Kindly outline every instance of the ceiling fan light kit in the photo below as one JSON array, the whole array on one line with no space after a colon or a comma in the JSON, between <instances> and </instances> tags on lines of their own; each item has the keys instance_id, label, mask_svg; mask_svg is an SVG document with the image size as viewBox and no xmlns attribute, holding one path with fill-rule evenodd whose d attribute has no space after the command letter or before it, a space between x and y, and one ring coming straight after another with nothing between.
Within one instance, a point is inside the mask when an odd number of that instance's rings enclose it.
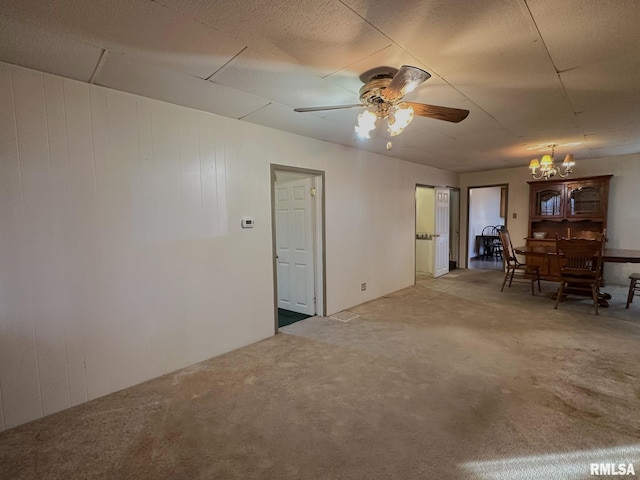
<instances>
[{"instance_id":1,"label":"ceiling fan light kit","mask_svg":"<svg viewBox=\"0 0 640 480\"><path fill-rule=\"evenodd\" d=\"M370 139L369 133L375 129L375 125L377 118L376 113L366 110L358 115L358 122L355 128L356 133L362 138Z\"/></svg>"},{"instance_id":2,"label":"ceiling fan light kit","mask_svg":"<svg viewBox=\"0 0 640 480\"><path fill-rule=\"evenodd\" d=\"M391 107L388 116L388 131L391 136L395 136L401 133L404 129L414 118L414 111L411 106L404 103L401 103L394 107Z\"/></svg>"},{"instance_id":3,"label":"ceiling fan light kit","mask_svg":"<svg viewBox=\"0 0 640 480\"><path fill-rule=\"evenodd\" d=\"M401 102L403 97L431 77L429 73L419 68L405 65L396 71L390 68L386 71L382 68L377 70L360 89L359 94L360 104L298 108L293 109L297 112L307 112L360 107L367 109L359 114L355 132L362 138L370 138L370 132L375 129L377 119L387 119L387 130L390 136L399 135L413 119L415 115L457 123L468 117L469 111L461 109L431 105L413 102ZM390 150L392 145L390 140L385 147Z\"/></svg>"},{"instance_id":4,"label":"ceiling fan light kit","mask_svg":"<svg viewBox=\"0 0 640 480\"><path fill-rule=\"evenodd\" d=\"M390 136L395 136L400 134L404 129L414 119L414 109L410 106L403 103L396 106L392 106L383 113L368 109L358 115L358 121L355 130L359 137L366 139L370 138L369 133L375 129L377 118L383 119L386 118L388 126L387 130Z\"/></svg>"},{"instance_id":5,"label":"ceiling fan light kit","mask_svg":"<svg viewBox=\"0 0 640 480\"><path fill-rule=\"evenodd\" d=\"M548 180L557 175L562 178L566 177L572 173L572 168L575 164L574 155L570 153L566 155L561 165L557 168L554 164L554 153L556 144L553 144L548 146L551 148L551 154L545 154L541 160L533 159L530 162L529 167L532 177L536 180Z\"/></svg>"}]
</instances>

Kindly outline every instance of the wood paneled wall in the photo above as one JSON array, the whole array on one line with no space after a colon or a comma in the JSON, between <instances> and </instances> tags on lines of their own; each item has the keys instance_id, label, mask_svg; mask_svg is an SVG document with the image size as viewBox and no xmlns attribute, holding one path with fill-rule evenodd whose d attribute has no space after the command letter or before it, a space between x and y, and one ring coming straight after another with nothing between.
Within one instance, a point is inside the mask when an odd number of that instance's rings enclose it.
<instances>
[{"instance_id":1,"label":"wood paneled wall","mask_svg":"<svg viewBox=\"0 0 640 480\"><path fill-rule=\"evenodd\" d=\"M272 336L275 328L270 189L270 163L325 171L327 316L413 284L415 256L415 184L457 185L457 174L132 95L49 75L0 62L0 429L5 429ZM241 229L240 218L252 215L256 223L253 229Z\"/></svg>"},{"instance_id":2,"label":"wood paneled wall","mask_svg":"<svg viewBox=\"0 0 640 480\"><path fill-rule=\"evenodd\" d=\"M185 307L191 296L179 282L177 257L188 242L227 236L227 206L225 144L215 116L0 63L0 296L1 312L0 351L0 429L4 429L132 385L211 355L209 351L196 354L175 351L189 328L197 328L197 334L212 335L211 329L193 327L206 313L207 306L185 320ZM183 324L166 320L170 317L184 320Z\"/></svg>"}]
</instances>

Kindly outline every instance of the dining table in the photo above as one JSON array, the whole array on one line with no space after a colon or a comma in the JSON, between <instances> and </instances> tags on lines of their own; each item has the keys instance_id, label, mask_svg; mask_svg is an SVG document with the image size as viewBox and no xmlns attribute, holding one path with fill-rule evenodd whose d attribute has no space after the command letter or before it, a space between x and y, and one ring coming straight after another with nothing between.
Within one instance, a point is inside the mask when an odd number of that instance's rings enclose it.
<instances>
[{"instance_id":1,"label":"dining table","mask_svg":"<svg viewBox=\"0 0 640 480\"><path fill-rule=\"evenodd\" d=\"M478 254L478 258L484 259L485 258L489 258L494 256L494 247L499 241L499 237L496 235L476 235L475 244L475 250Z\"/></svg>"},{"instance_id":2,"label":"dining table","mask_svg":"<svg viewBox=\"0 0 640 480\"><path fill-rule=\"evenodd\" d=\"M615 263L640 263L640 250L626 249L620 249L604 248L603 259L604 262ZM555 244L551 245L545 246L523 246L514 248L516 254L543 257L557 256L557 252Z\"/></svg>"},{"instance_id":3,"label":"dining table","mask_svg":"<svg viewBox=\"0 0 640 480\"><path fill-rule=\"evenodd\" d=\"M614 263L640 263L640 250L628 249L621 249L605 248L602 257L603 262ZM514 248L515 253L520 255L547 258L553 258L557 257L557 251L555 243L548 245L522 246ZM609 306L608 302L611 298L611 294L600 292L598 305L605 308Z\"/></svg>"}]
</instances>

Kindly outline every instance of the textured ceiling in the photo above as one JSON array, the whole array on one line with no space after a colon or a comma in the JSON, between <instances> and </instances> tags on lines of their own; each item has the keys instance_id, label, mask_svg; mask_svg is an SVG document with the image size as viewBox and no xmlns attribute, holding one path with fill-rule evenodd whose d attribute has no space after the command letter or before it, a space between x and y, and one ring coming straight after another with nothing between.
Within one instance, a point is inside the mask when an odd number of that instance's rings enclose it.
<instances>
[{"instance_id":1,"label":"textured ceiling","mask_svg":"<svg viewBox=\"0 0 640 480\"><path fill-rule=\"evenodd\" d=\"M0 60L11 63L175 103L307 136L449 170L463 172L524 165L549 144L557 144L557 158L571 150L578 160L640 152L640 4L635 0L394 0L90 0L0 0ZM295 113L292 108L357 103L362 73L379 66L399 67L407 63L428 70L433 76L404 99L471 110L468 118L459 124L418 117L393 142L393 150L387 151L385 128L378 127L370 140L358 140L353 129L359 109Z\"/></svg>"}]
</instances>

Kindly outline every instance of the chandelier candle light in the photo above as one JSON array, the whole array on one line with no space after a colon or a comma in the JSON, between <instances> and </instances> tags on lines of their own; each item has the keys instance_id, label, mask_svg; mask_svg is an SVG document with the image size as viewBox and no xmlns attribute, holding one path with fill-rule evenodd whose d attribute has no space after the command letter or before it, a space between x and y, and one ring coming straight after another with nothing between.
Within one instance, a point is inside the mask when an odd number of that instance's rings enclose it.
<instances>
[{"instance_id":1,"label":"chandelier candle light","mask_svg":"<svg viewBox=\"0 0 640 480\"><path fill-rule=\"evenodd\" d=\"M541 179L548 180L558 174L562 179L572 173L572 168L575 164L574 155L570 153L566 155L560 167L556 167L554 164L554 152L556 144L548 145L551 149L551 154L545 154L540 161L537 159L531 159L529 166L532 176L536 181Z\"/></svg>"}]
</instances>

